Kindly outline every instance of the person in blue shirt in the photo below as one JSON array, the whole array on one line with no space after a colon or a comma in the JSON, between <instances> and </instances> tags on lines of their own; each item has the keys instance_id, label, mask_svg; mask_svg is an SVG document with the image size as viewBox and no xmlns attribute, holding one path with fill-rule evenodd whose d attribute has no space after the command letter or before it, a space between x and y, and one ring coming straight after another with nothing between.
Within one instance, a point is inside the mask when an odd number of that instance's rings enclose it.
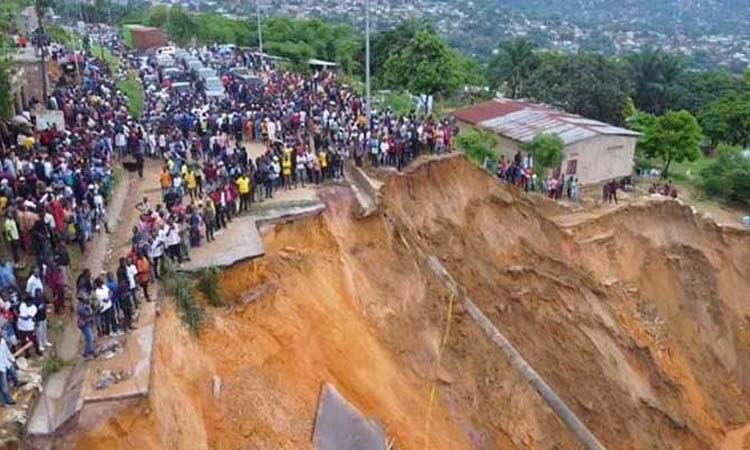
<instances>
[{"instance_id":1,"label":"person in blue shirt","mask_svg":"<svg viewBox=\"0 0 750 450\"><path fill-rule=\"evenodd\" d=\"M113 306L115 309L116 318L122 317L123 313L121 306L119 286L117 280L112 272L108 272L107 275L106 284L111 294L112 302ZM125 325L125 329L128 330L131 324L127 323Z\"/></svg>"},{"instance_id":2,"label":"person in blue shirt","mask_svg":"<svg viewBox=\"0 0 750 450\"><path fill-rule=\"evenodd\" d=\"M13 264L9 261L7 261L2 265L0 267L0 289L5 289L12 286L16 286L16 281Z\"/></svg>"}]
</instances>

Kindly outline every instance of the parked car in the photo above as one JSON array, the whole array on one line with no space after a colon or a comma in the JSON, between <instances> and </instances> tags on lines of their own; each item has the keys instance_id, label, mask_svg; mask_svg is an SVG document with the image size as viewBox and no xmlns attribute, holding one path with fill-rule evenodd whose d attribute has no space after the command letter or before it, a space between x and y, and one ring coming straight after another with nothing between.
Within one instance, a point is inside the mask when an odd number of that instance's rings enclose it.
<instances>
[{"instance_id":1,"label":"parked car","mask_svg":"<svg viewBox=\"0 0 750 450\"><path fill-rule=\"evenodd\" d=\"M226 94L225 92L225 88L221 81L218 77L214 76L215 77L209 77L205 79L205 93L207 97L219 97L223 98Z\"/></svg>"},{"instance_id":2,"label":"parked car","mask_svg":"<svg viewBox=\"0 0 750 450\"><path fill-rule=\"evenodd\" d=\"M216 75L216 71L213 69L205 67L202 68L197 70L198 75L201 79L206 80L209 78L216 78L218 79Z\"/></svg>"},{"instance_id":3,"label":"parked car","mask_svg":"<svg viewBox=\"0 0 750 450\"><path fill-rule=\"evenodd\" d=\"M176 82L172 83L171 88L172 92L178 95L189 92L191 90L191 86L189 82Z\"/></svg>"}]
</instances>

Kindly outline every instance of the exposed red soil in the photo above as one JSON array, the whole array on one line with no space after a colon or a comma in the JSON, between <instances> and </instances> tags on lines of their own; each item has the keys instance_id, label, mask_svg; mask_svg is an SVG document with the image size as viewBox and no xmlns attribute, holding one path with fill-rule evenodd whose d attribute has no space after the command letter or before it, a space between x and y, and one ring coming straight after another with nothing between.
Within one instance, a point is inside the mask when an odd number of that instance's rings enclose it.
<instances>
[{"instance_id":1,"label":"exposed red soil","mask_svg":"<svg viewBox=\"0 0 750 450\"><path fill-rule=\"evenodd\" d=\"M425 263L426 254L436 254L473 300L609 449L747 449L750 429L750 360L750 234L722 228L696 217L690 209L672 201L654 202L576 219L551 202L526 195L496 181L460 157L424 163L407 174L387 177L382 210L365 220L352 219L350 192L338 186L321 191L329 210L322 216L275 227L265 235L266 255L258 264L246 263L224 272L225 295L235 305L229 311L215 310L205 332L197 339L188 335L169 306L158 320L151 399L91 430L82 430L77 449L309 449L320 386L328 381L364 413L382 422L399 449L565 449L580 448L571 434L456 303L445 353L437 364L450 298ZM434 383L438 393L427 425L429 393ZM212 393L212 377L220 377L223 388L218 400ZM252 290L262 292L247 306L240 305Z\"/></svg>"}]
</instances>

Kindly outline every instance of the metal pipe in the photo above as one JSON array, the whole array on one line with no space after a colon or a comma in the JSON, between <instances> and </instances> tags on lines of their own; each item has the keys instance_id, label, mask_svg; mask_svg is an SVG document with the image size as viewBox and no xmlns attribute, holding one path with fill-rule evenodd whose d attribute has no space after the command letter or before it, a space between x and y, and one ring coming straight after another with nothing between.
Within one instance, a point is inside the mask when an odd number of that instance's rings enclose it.
<instances>
[{"instance_id":1,"label":"metal pipe","mask_svg":"<svg viewBox=\"0 0 750 450\"><path fill-rule=\"evenodd\" d=\"M427 259L428 264L436 274L441 281L451 292L457 298L462 298L464 306L468 313L493 342L502 350L513 367L525 378L548 405L566 425L587 450L607 450L597 438L531 366L522 356L509 340L504 336L469 298L461 293L456 283L437 257L430 255Z\"/></svg>"}]
</instances>

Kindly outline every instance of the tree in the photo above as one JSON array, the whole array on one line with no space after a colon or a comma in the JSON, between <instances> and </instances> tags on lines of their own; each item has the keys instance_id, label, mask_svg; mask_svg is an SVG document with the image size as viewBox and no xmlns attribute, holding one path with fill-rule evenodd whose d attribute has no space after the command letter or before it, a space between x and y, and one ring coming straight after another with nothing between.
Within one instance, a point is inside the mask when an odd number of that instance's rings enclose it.
<instances>
[{"instance_id":1,"label":"tree","mask_svg":"<svg viewBox=\"0 0 750 450\"><path fill-rule=\"evenodd\" d=\"M710 104L730 95L739 93L742 88L742 79L733 73L723 70L713 70L702 72L690 72L685 74L680 82L675 88L675 98L674 109L685 109L697 116L701 115Z\"/></svg>"},{"instance_id":2,"label":"tree","mask_svg":"<svg viewBox=\"0 0 750 450\"><path fill-rule=\"evenodd\" d=\"M673 162L694 161L702 155L699 146L703 138L702 130L696 118L689 112L685 110L678 111L668 111L662 116L644 116L635 128L643 133L638 143L639 149L648 158L659 158L663 164L662 177L668 177L669 169Z\"/></svg>"},{"instance_id":3,"label":"tree","mask_svg":"<svg viewBox=\"0 0 750 450\"><path fill-rule=\"evenodd\" d=\"M619 61L606 58L602 55L589 53L568 54L553 52L546 52L539 55L539 63L528 82L526 94L531 98L537 101L558 106L569 112L610 123L619 124L623 122L623 111L629 97L630 87L626 67Z\"/></svg>"},{"instance_id":4,"label":"tree","mask_svg":"<svg viewBox=\"0 0 750 450\"><path fill-rule=\"evenodd\" d=\"M541 133L536 135L530 143L526 145L526 150L530 153L534 160L535 167L540 168L539 173L543 176L548 170L552 169L559 168L564 157L564 143L560 137L552 134Z\"/></svg>"},{"instance_id":5,"label":"tree","mask_svg":"<svg viewBox=\"0 0 750 450\"><path fill-rule=\"evenodd\" d=\"M726 199L750 203L750 158L743 154L739 147L722 144L717 149L717 158L701 171L702 186L709 195L721 197Z\"/></svg>"},{"instance_id":6,"label":"tree","mask_svg":"<svg viewBox=\"0 0 750 450\"><path fill-rule=\"evenodd\" d=\"M680 58L666 53L661 50L649 48L628 57L635 94L634 99L638 108L649 113L661 114L674 105L676 87L684 72L684 65Z\"/></svg>"},{"instance_id":7,"label":"tree","mask_svg":"<svg viewBox=\"0 0 750 450\"><path fill-rule=\"evenodd\" d=\"M434 34L434 29L429 22L426 23L422 20L410 19L402 22L395 28L376 33L371 37L371 74L377 80L382 79L383 71L386 62L391 55L401 52L409 43L414 38L418 32L423 30ZM364 47L361 48L361 58L364 59Z\"/></svg>"},{"instance_id":8,"label":"tree","mask_svg":"<svg viewBox=\"0 0 750 450\"><path fill-rule=\"evenodd\" d=\"M458 53L447 45L445 41L437 35L425 30L420 30L401 51L391 55L385 63L383 78L387 87L401 89L406 89L415 94L449 95L455 92L466 80L466 75L462 70L464 63Z\"/></svg>"},{"instance_id":9,"label":"tree","mask_svg":"<svg viewBox=\"0 0 750 450\"><path fill-rule=\"evenodd\" d=\"M185 45L190 41L197 30L201 30L201 27L198 27L189 14L180 6L173 6L168 9L166 28L167 33L172 40L179 45ZM204 26L203 32L207 31Z\"/></svg>"},{"instance_id":10,"label":"tree","mask_svg":"<svg viewBox=\"0 0 750 450\"><path fill-rule=\"evenodd\" d=\"M495 57L493 57L489 64L489 80L492 87L496 89L500 87L504 84L507 85L509 92L506 93L512 98L518 98L524 95L527 82L539 63L539 59L535 52L536 46L533 42L523 39L515 39L501 44Z\"/></svg>"},{"instance_id":11,"label":"tree","mask_svg":"<svg viewBox=\"0 0 750 450\"><path fill-rule=\"evenodd\" d=\"M0 59L0 120L5 119L10 119L12 110L13 96L11 92L10 79L11 74L9 61L6 59Z\"/></svg>"},{"instance_id":12,"label":"tree","mask_svg":"<svg viewBox=\"0 0 750 450\"><path fill-rule=\"evenodd\" d=\"M710 139L713 144L723 141L732 144L747 147L750 143L750 95L746 94L742 95L730 94L708 105L701 115L700 120L705 130L706 136Z\"/></svg>"}]
</instances>

